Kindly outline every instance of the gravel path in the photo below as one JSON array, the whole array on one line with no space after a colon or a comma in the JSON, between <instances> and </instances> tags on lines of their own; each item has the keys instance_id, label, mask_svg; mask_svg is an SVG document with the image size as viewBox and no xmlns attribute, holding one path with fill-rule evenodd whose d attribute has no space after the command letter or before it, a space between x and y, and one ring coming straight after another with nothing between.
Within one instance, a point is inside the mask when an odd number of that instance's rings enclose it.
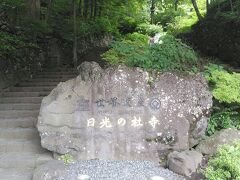
<instances>
[{"instance_id":1,"label":"gravel path","mask_svg":"<svg viewBox=\"0 0 240 180\"><path fill-rule=\"evenodd\" d=\"M90 160L88 161L83 161L72 164L67 167L67 171L69 172L65 177L61 177L61 180L183 180L184 178L166 169L157 166L153 163L146 161L121 161L99 160Z\"/></svg>"}]
</instances>

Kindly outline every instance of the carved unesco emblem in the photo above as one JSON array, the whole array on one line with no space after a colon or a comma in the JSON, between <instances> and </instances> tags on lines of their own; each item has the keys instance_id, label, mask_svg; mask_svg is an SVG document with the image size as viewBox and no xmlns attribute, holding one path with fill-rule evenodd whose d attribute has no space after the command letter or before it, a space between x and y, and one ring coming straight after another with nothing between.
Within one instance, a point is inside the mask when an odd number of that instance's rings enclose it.
<instances>
[{"instance_id":1,"label":"carved unesco emblem","mask_svg":"<svg viewBox=\"0 0 240 180\"><path fill-rule=\"evenodd\" d=\"M154 110L156 110L160 109L161 103L161 101L157 98L155 98L151 100L150 103L150 108Z\"/></svg>"}]
</instances>

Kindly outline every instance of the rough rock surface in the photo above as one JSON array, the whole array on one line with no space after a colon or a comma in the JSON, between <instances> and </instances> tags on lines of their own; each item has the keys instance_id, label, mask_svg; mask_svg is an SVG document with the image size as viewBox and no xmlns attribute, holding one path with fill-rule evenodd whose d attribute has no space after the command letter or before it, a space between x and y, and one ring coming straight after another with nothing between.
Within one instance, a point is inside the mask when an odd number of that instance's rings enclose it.
<instances>
[{"instance_id":1,"label":"rough rock surface","mask_svg":"<svg viewBox=\"0 0 240 180\"><path fill-rule=\"evenodd\" d=\"M79 161L68 165L64 165L61 161L55 161L49 162L41 166L35 170L33 180L93 180L184 180L185 178L172 172L168 170L155 165L154 163L147 161L121 161L99 160L90 160L86 161Z\"/></svg>"},{"instance_id":2,"label":"rough rock surface","mask_svg":"<svg viewBox=\"0 0 240 180\"><path fill-rule=\"evenodd\" d=\"M203 155L200 153L196 151L188 151L178 152L174 151L168 155L168 163L167 161L168 167L169 169L174 172L185 176L190 177L195 173L200 166L203 158Z\"/></svg>"},{"instance_id":3,"label":"rough rock surface","mask_svg":"<svg viewBox=\"0 0 240 180\"><path fill-rule=\"evenodd\" d=\"M240 131L235 129L225 129L220 131L215 133L215 134L200 142L200 143L196 148L196 150L200 152L205 155L212 155L216 153L217 149L220 145L226 144L230 144L234 142L235 141L240 139Z\"/></svg>"},{"instance_id":4,"label":"rough rock surface","mask_svg":"<svg viewBox=\"0 0 240 180\"><path fill-rule=\"evenodd\" d=\"M61 154L69 153L73 155L77 158L86 160L90 159L141 160L153 160L158 161L158 157L165 156L170 151L175 150L179 151L188 149L197 143L203 136L207 125L207 121L212 104L212 97L206 82L201 74L193 75L180 75L175 73L151 74L139 68L128 68L124 66L112 67L104 70L96 63L85 62L79 67L80 75L76 78L60 84L52 91L50 95L44 98L42 102L37 126L40 133L42 146L51 151Z\"/></svg>"}]
</instances>

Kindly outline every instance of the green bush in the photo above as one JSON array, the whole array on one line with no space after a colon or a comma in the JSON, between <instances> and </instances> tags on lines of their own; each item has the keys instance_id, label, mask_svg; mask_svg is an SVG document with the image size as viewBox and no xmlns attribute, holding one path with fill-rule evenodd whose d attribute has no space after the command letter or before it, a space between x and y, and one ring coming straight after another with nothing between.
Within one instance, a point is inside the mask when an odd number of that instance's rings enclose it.
<instances>
[{"instance_id":1,"label":"green bush","mask_svg":"<svg viewBox=\"0 0 240 180\"><path fill-rule=\"evenodd\" d=\"M137 23L135 18L131 17L123 17L120 22L119 25L119 31L123 34L131 33L135 31L137 26Z\"/></svg>"},{"instance_id":2,"label":"green bush","mask_svg":"<svg viewBox=\"0 0 240 180\"><path fill-rule=\"evenodd\" d=\"M175 23L175 18L179 16L183 16L185 15L184 11L179 10L177 11L174 9L166 9L165 11L161 11L156 14L155 18L156 22L160 23L164 28L165 29L167 28L169 24L174 23Z\"/></svg>"},{"instance_id":3,"label":"green bush","mask_svg":"<svg viewBox=\"0 0 240 180\"><path fill-rule=\"evenodd\" d=\"M1 60L10 61L16 64L16 65L21 64L21 62L22 60L23 62L27 55L26 52L34 51L34 50L38 49L38 46L34 44L27 42L24 38L10 33L4 32L0 32L0 56Z\"/></svg>"},{"instance_id":4,"label":"green bush","mask_svg":"<svg viewBox=\"0 0 240 180\"><path fill-rule=\"evenodd\" d=\"M240 117L239 106L233 106L228 108L224 108L214 106L214 111L208 123L207 134L209 136L213 134L217 131L222 130L220 129L235 128L240 129Z\"/></svg>"},{"instance_id":5,"label":"green bush","mask_svg":"<svg viewBox=\"0 0 240 180\"><path fill-rule=\"evenodd\" d=\"M175 35L181 34L184 33L191 31L191 26L197 22L198 20L198 16L197 18L196 13L193 8L191 1L180 1L179 0L177 9L175 9L175 7L172 3L171 1L165 3L169 3L167 6L167 4L162 7L156 14L155 19L158 24L162 25L163 29L170 34ZM205 16L204 15L206 11L206 1L202 0L198 0L197 2L201 15Z\"/></svg>"},{"instance_id":6,"label":"green bush","mask_svg":"<svg viewBox=\"0 0 240 180\"><path fill-rule=\"evenodd\" d=\"M62 155L57 159L64 162L64 164L68 165L69 164L73 163L74 161L73 156L69 154L66 154Z\"/></svg>"},{"instance_id":7,"label":"green bush","mask_svg":"<svg viewBox=\"0 0 240 180\"><path fill-rule=\"evenodd\" d=\"M117 30L117 26L112 22L108 19L104 17L98 17L100 18L96 18L96 19L83 22L82 25L80 22L79 31L80 29L79 35L81 35L83 37L87 35L102 35L108 33L115 33ZM82 26L86 26L85 29L85 31L81 31Z\"/></svg>"},{"instance_id":8,"label":"green bush","mask_svg":"<svg viewBox=\"0 0 240 180\"><path fill-rule=\"evenodd\" d=\"M150 36L154 36L155 34L163 32L162 26L149 24L147 23L142 23L141 25L140 23L137 27L137 32L142 33L140 34L144 34Z\"/></svg>"},{"instance_id":9,"label":"green bush","mask_svg":"<svg viewBox=\"0 0 240 180\"><path fill-rule=\"evenodd\" d=\"M143 34L137 33L133 33L131 34L127 34L125 37L125 39L130 41L133 42L139 43L139 45L147 45L149 40L149 37Z\"/></svg>"},{"instance_id":10,"label":"green bush","mask_svg":"<svg viewBox=\"0 0 240 180\"><path fill-rule=\"evenodd\" d=\"M216 99L220 102L229 103L240 103L240 73L230 73L224 70L223 69L223 68L213 64L209 66L208 66L206 71L205 74L206 79L209 81L212 88L212 93L215 99Z\"/></svg>"},{"instance_id":11,"label":"green bush","mask_svg":"<svg viewBox=\"0 0 240 180\"><path fill-rule=\"evenodd\" d=\"M112 46L110 50L103 54L103 59L104 59L112 64L118 64L123 63L128 66L135 67L141 67L145 69L155 69L163 71L170 71L174 70L181 71L195 71L198 64L198 59L197 55L191 48L184 44L180 40L176 40L173 36L167 35L161 35L159 43L150 45L147 42L147 36L145 35L134 33L135 34L129 35L120 41L116 41Z\"/></svg>"},{"instance_id":12,"label":"green bush","mask_svg":"<svg viewBox=\"0 0 240 180\"><path fill-rule=\"evenodd\" d=\"M215 156L210 159L207 167L204 172L205 175L208 180L240 180L240 142L237 142L232 145L225 145L218 149L218 150Z\"/></svg>"},{"instance_id":13,"label":"green bush","mask_svg":"<svg viewBox=\"0 0 240 180\"><path fill-rule=\"evenodd\" d=\"M206 66L206 70L204 74L209 83L214 99L213 112L208 124L207 135L211 135L218 131L222 129L231 128L235 128L240 129L240 74L236 73L229 73L221 66L213 64L209 64L211 65Z\"/></svg>"},{"instance_id":14,"label":"green bush","mask_svg":"<svg viewBox=\"0 0 240 180\"><path fill-rule=\"evenodd\" d=\"M183 43L179 40L170 35L163 35L160 39L160 40L158 44L151 45L150 48L152 59L152 66L148 68L163 70L166 71L170 70L185 71L195 71L198 63L198 55L190 47Z\"/></svg>"},{"instance_id":15,"label":"green bush","mask_svg":"<svg viewBox=\"0 0 240 180\"><path fill-rule=\"evenodd\" d=\"M119 64L123 63L125 64L129 64L130 61L138 61L135 59L144 59L144 61L147 61L148 56L149 58L148 51L148 36L142 34L134 33L135 34L130 34L121 40L117 41L112 44L111 49L102 55L103 59L104 59L110 63L113 64Z\"/></svg>"}]
</instances>

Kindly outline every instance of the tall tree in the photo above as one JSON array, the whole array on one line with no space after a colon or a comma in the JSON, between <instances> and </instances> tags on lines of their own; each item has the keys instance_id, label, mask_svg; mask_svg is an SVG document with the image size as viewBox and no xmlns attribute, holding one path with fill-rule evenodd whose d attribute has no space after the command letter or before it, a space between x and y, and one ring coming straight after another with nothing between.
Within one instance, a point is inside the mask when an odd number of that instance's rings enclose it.
<instances>
[{"instance_id":1,"label":"tall tree","mask_svg":"<svg viewBox=\"0 0 240 180\"><path fill-rule=\"evenodd\" d=\"M179 0L174 0L174 8L176 12L178 8L178 4Z\"/></svg>"},{"instance_id":2,"label":"tall tree","mask_svg":"<svg viewBox=\"0 0 240 180\"><path fill-rule=\"evenodd\" d=\"M98 1L96 0L94 0L94 17L98 16L97 15L97 10L98 6L96 5L98 5Z\"/></svg>"},{"instance_id":3,"label":"tall tree","mask_svg":"<svg viewBox=\"0 0 240 180\"><path fill-rule=\"evenodd\" d=\"M210 3L209 0L206 0L206 12L208 12Z\"/></svg>"},{"instance_id":4,"label":"tall tree","mask_svg":"<svg viewBox=\"0 0 240 180\"><path fill-rule=\"evenodd\" d=\"M40 0L26 0L26 5L28 10L27 11L28 16L34 19L40 19Z\"/></svg>"},{"instance_id":5,"label":"tall tree","mask_svg":"<svg viewBox=\"0 0 240 180\"><path fill-rule=\"evenodd\" d=\"M199 10L196 0L191 0L193 6L195 10L197 16L200 21L202 18L203 18Z\"/></svg>"},{"instance_id":6,"label":"tall tree","mask_svg":"<svg viewBox=\"0 0 240 180\"><path fill-rule=\"evenodd\" d=\"M82 16L82 0L79 0L79 14L81 18Z\"/></svg>"},{"instance_id":7,"label":"tall tree","mask_svg":"<svg viewBox=\"0 0 240 180\"><path fill-rule=\"evenodd\" d=\"M73 44L73 61L75 68L77 65L77 20L76 22L77 18L76 15L77 17L76 9L77 3L76 1L78 0L73 0L73 32L74 30L73 35L74 35Z\"/></svg>"},{"instance_id":8,"label":"tall tree","mask_svg":"<svg viewBox=\"0 0 240 180\"><path fill-rule=\"evenodd\" d=\"M155 5L155 0L151 0L151 6L150 10L151 14L151 24L154 24L154 17L155 11L155 7L156 3Z\"/></svg>"},{"instance_id":9,"label":"tall tree","mask_svg":"<svg viewBox=\"0 0 240 180\"><path fill-rule=\"evenodd\" d=\"M90 8L90 17L93 18L94 14L94 0L89 0Z\"/></svg>"},{"instance_id":10,"label":"tall tree","mask_svg":"<svg viewBox=\"0 0 240 180\"><path fill-rule=\"evenodd\" d=\"M230 5L232 13L234 10L233 5L233 1L231 0L229 0Z\"/></svg>"},{"instance_id":11,"label":"tall tree","mask_svg":"<svg viewBox=\"0 0 240 180\"><path fill-rule=\"evenodd\" d=\"M89 4L89 0L84 0L84 18L87 19L88 17Z\"/></svg>"}]
</instances>

